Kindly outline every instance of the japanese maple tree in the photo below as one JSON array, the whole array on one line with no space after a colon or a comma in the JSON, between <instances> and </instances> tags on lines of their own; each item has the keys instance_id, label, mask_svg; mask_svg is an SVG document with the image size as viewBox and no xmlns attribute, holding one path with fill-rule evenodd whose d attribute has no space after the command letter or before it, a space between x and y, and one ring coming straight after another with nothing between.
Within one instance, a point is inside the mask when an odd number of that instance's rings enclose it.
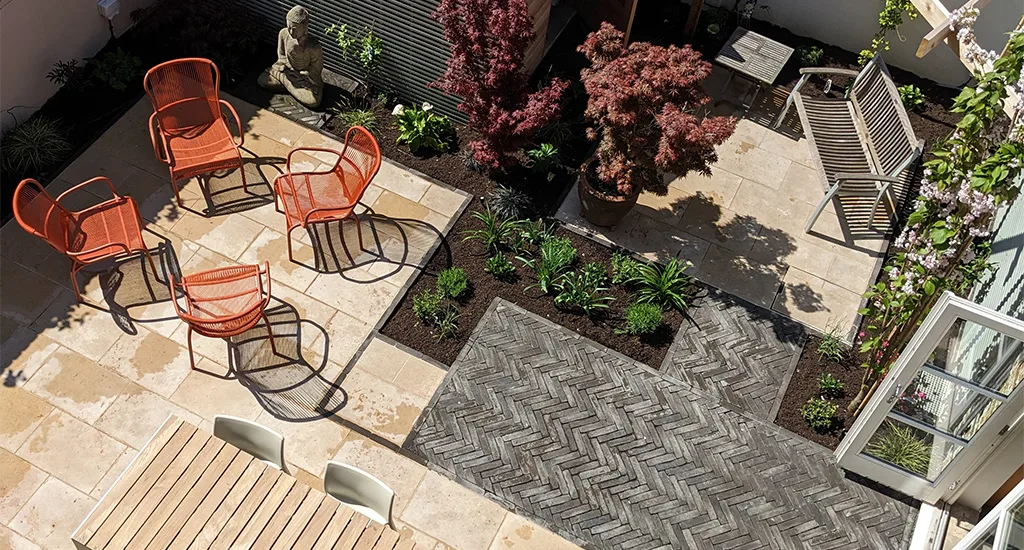
<instances>
[{"instance_id":1,"label":"japanese maple tree","mask_svg":"<svg viewBox=\"0 0 1024 550\"><path fill-rule=\"evenodd\" d=\"M626 46L624 34L606 22L600 29L592 33L578 49L591 63L591 68L581 70L581 79L589 96L586 116L601 129L588 128L589 139L599 139L597 173L599 180L626 196L637 190L663 195L667 193L667 184L659 174L659 169L683 177L692 170L709 176L711 164L718 160L714 148L725 141L736 129L735 117L703 117L698 114L710 100L701 87L701 81L711 74L711 65L689 47L663 47L637 41Z\"/></svg>"},{"instance_id":2,"label":"japanese maple tree","mask_svg":"<svg viewBox=\"0 0 1024 550\"><path fill-rule=\"evenodd\" d=\"M557 118L560 111L560 97L569 83L556 79L541 89L531 92L524 66L525 53L535 37L533 25L525 0L442 0L432 16L442 24L445 37L451 45L451 55L446 70L432 86L463 99L458 108L468 115L470 125L482 138L469 144L477 161L491 168L506 168L516 163L514 153L532 140L536 132Z\"/></svg>"}]
</instances>

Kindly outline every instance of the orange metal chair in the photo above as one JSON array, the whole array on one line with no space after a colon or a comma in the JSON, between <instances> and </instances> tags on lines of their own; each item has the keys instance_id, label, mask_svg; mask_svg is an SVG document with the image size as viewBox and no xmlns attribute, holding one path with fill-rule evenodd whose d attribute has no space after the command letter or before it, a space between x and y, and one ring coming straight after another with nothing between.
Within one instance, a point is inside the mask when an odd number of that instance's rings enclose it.
<instances>
[{"instance_id":1,"label":"orange metal chair","mask_svg":"<svg viewBox=\"0 0 1024 550\"><path fill-rule=\"evenodd\" d=\"M72 259L71 277L77 300L82 301L76 275L86 265L128 254L143 253L149 262L154 274L158 273L155 264L142 236L143 223L134 200L130 197L120 196L107 177L95 177L63 192L55 199L50 196L38 181L31 179L22 180L14 192L14 214L19 225L29 233L41 238L58 251ZM67 196L91 184L105 182L114 198L78 211L67 210L60 202Z\"/></svg>"},{"instance_id":2,"label":"orange metal chair","mask_svg":"<svg viewBox=\"0 0 1024 550\"><path fill-rule=\"evenodd\" d=\"M157 158L168 165L177 203L182 206L177 181L224 169L238 169L241 174L243 190L246 184L240 149L244 142L244 135L238 114L230 104L218 98L220 72L211 60L200 58L183 58L162 63L151 68L144 77L144 87L155 111L148 120L151 139ZM223 105L234 117L239 136L237 143L231 133L222 110Z\"/></svg>"},{"instance_id":3,"label":"orange metal chair","mask_svg":"<svg viewBox=\"0 0 1024 550\"><path fill-rule=\"evenodd\" d=\"M381 155L379 146L372 134L362 126L354 126L347 131L343 150L339 152L331 149L311 147L294 148L287 157L286 172L275 179L274 188L283 208L287 224L289 260L294 261L290 234L295 227L305 228L311 224L351 219L355 221L361 248L363 243L359 221L353 210L381 166ZM323 152L337 155L338 159L330 170L315 172L293 172L291 164L292 156L299 151Z\"/></svg>"},{"instance_id":4,"label":"orange metal chair","mask_svg":"<svg viewBox=\"0 0 1024 550\"><path fill-rule=\"evenodd\" d=\"M172 299L179 318L189 326L187 336L191 367L195 369L192 341L192 332L213 338L228 338L242 334L256 326L262 318L266 324L272 351L277 354L271 325L265 313L271 294L271 280L269 274L269 265L266 261L263 265L248 265L224 267L185 276L177 282L172 274L169 278L169 286Z\"/></svg>"}]
</instances>

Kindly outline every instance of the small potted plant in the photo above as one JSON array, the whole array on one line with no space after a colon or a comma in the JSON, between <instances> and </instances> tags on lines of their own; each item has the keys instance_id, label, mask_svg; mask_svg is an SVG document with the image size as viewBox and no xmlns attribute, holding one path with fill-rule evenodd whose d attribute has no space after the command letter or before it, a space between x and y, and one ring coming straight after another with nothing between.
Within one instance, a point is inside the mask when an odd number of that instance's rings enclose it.
<instances>
[{"instance_id":1,"label":"small potted plant","mask_svg":"<svg viewBox=\"0 0 1024 550\"><path fill-rule=\"evenodd\" d=\"M736 119L732 117L703 117L703 108L710 100L701 87L701 81L711 74L711 65L690 47L663 47L637 41L626 46L624 34L606 22L578 48L592 64L581 72L581 79L589 96L586 115L595 126L588 129L588 137L593 140L600 139L596 158L587 162L581 172L578 187L584 217L594 225L615 226L634 206L641 191L663 195L667 194L667 184L661 176L662 171L684 176L693 170L710 175L710 165L718 159L714 148L725 141L735 129Z\"/></svg>"}]
</instances>

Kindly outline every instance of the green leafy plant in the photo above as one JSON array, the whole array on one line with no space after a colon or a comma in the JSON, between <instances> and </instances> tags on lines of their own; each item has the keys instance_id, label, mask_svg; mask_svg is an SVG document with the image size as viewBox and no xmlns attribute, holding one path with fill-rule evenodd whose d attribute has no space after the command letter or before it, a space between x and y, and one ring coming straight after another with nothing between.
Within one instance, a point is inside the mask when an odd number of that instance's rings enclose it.
<instances>
[{"instance_id":1,"label":"green leafy plant","mask_svg":"<svg viewBox=\"0 0 1024 550\"><path fill-rule=\"evenodd\" d=\"M829 373L821 373L818 379L818 383L820 394L825 397L841 397L844 392L844 384L836 377Z\"/></svg>"},{"instance_id":2,"label":"green leafy plant","mask_svg":"<svg viewBox=\"0 0 1024 550\"><path fill-rule=\"evenodd\" d=\"M400 104L394 108L393 113L396 117L396 125L399 131L397 142L407 144L412 152L417 153L424 151L441 152L448 149L453 131L452 123L448 117L434 113L433 108L429 103L425 103L420 107L407 107Z\"/></svg>"},{"instance_id":3,"label":"green leafy plant","mask_svg":"<svg viewBox=\"0 0 1024 550\"><path fill-rule=\"evenodd\" d=\"M495 190L491 192L487 201L487 205L499 216L506 219L520 219L528 217L534 211L534 206L532 198L526 193L519 189L503 185L499 185Z\"/></svg>"},{"instance_id":4,"label":"green leafy plant","mask_svg":"<svg viewBox=\"0 0 1024 550\"><path fill-rule=\"evenodd\" d=\"M333 40L338 47L341 53L342 59L347 59L350 55L353 48L356 42L355 38L349 35L347 24L333 24L325 28L324 34Z\"/></svg>"},{"instance_id":5,"label":"green leafy plant","mask_svg":"<svg viewBox=\"0 0 1024 550\"><path fill-rule=\"evenodd\" d=\"M526 166L539 173L545 173L554 167L559 165L560 154L557 147L549 143L543 143L537 148L531 149L526 151L527 161Z\"/></svg>"},{"instance_id":6,"label":"green leafy plant","mask_svg":"<svg viewBox=\"0 0 1024 550\"><path fill-rule=\"evenodd\" d=\"M923 92L916 85L906 85L898 87L898 93L905 108L910 111L919 112L924 109L926 102Z\"/></svg>"},{"instance_id":7,"label":"green leafy plant","mask_svg":"<svg viewBox=\"0 0 1024 550\"><path fill-rule=\"evenodd\" d=\"M608 282L608 272L605 266L596 262L589 262L582 267L582 272L586 278L594 284L600 286L605 286Z\"/></svg>"},{"instance_id":8,"label":"green leafy plant","mask_svg":"<svg viewBox=\"0 0 1024 550\"><path fill-rule=\"evenodd\" d=\"M494 212L487 206L484 211L474 211L471 215L482 224L482 228L465 231L463 240L480 240L490 253L497 253L507 246L516 233L519 227L518 221L501 217Z\"/></svg>"},{"instance_id":9,"label":"green leafy plant","mask_svg":"<svg viewBox=\"0 0 1024 550\"><path fill-rule=\"evenodd\" d=\"M457 308L450 304L441 307L436 318L435 325L437 332L437 339L439 340L455 336L458 332L458 320L461 315Z\"/></svg>"},{"instance_id":10,"label":"green leafy plant","mask_svg":"<svg viewBox=\"0 0 1024 550\"><path fill-rule=\"evenodd\" d=\"M516 268L507 258L503 253L498 253L488 258L485 263L485 271L489 273L498 280L509 280L515 272Z\"/></svg>"},{"instance_id":11,"label":"green leafy plant","mask_svg":"<svg viewBox=\"0 0 1024 550\"><path fill-rule=\"evenodd\" d=\"M663 322L663 313L661 307L655 304L647 303L634 303L628 305L625 311L625 322L623 327L615 330L616 334L626 334L634 336L642 336L652 334L660 328Z\"/></svg>"},{"instance_id":12,"label":"green leafy plant","mask_svg":"<svg viewBox=\"0 0 1024 550\"><path fill-rule=\"evenodd\" d=\"M557 280L571 265L575 259L577 251L568 238L553 237L543 241L540 245L537 257L533 258L516 257L526 266L533 270L538 282L524 289L538 288L546 295L555 289L554 284Z\"/></svg>"},{"instance_id":13,"label":"green leafy plant","mask_svg":"<svg viewBox=\"0 0 1024 550\"><path fill-rule=\"evenodd\" d=\"M899 32L899 28L904 22L904 14L910 20L916 19L919 14L911 0L885 0L885 4L879 14L879 29L873 37L870 47L861 51L858 57L858 62L862 65L867 64L879 51L889 51L890 43L887 37L888 31L895 31L901 41L905 40Z\"/></svg>"},{"instance_id":14,"label":"green leafy plant","mask_svg":"<svg viewBox=\"0 0 1024 550\"><path fill-rule=\"evenodd\" d=\"M612 283L620 285L629 284L638 279L644 264L636 260L630 256L616 251L612 256Z\"/></svg>"},{"instance_id":15,"label":"green leafy plant","mask_svg":"<svg viewBox=\"0 0 1024 550\"><path fill-rule=\"evenodd\" d=\"M824 53L820 47L813 45L801 45L796 48L796 54L802 67L810 67L819 66Z\"/></svg>"},{"instance_id":16,"label":"green leafy plant","mask_svg":"<svg viewBox=\"0 0 1024 550\"><path fill-rule=\"evenodd\" d=\"M467 274L463 268L455 267L450 267L441 271L438 275L436 283L437 291L443 298L456 299L462 296L468 288L469 283Z\"/></svg>"},{"instance_id":17,"label":"green leafy plant","mask_svg":"<svg viewBox=\"0 0 1024 550\"><path fill-rule=\"evenodd\" d=\"M0 150L2 150L2 167L16 177L35 175L59 162L72 152L71 144L64 129L57 121L41 116L37 116L13 128L5 134L0 142Z\"/></svg>"},{"instance_id":18,"label":"green leafy plant","mask_svg":"<svg viewBox=\"0 0 1024 550\"><path fill-rule=\"evenodd\" d=\"M413 297L413 311L415 316L422 322L429 324L434 324L443 303L444 297L440 292L433 292L430 288Z\"/></svg>"},{"instance_id":19,"label":"green leafy plant","mask_svg":"<svg viewBox=\"0 0 1024 550\"><path fill-rule=\"evenodd\" d=\"M359 60L363 70L364 82L369 87L371 79L376 75L380 67L384 53L384 47L383 40L374 33L373 27L367 27L360 42Z\"/></svg>"},{"instance_id":20,"label":"green leafy plant","mask_svg":"<svg viewBox=\"0 0 1024 550\"><path fill-rule=\"evenodd\" d=\"M928 473L932 452L932 446L917 436L911 427L903 427L891 421L887 421L884 426L867 444L867 453L921 476L926 477Z\"/></svg>"},{"instance_id":21,"label":"green leafy plant","mask_svg":"<svg viewBox=\"0 0 1024 550\"><path fill-rule=\"evenodd\" d=\"M609 303L615 299L601 294L609 289L597 283L595 279L593 272L589 273L584 269L578 272L572 272L564 274L556 280L553 286L556 293L554 300L555 305L560 308L581 311L589 317L596 315L599 311L607 308Z\"/></svg>"},{"instance_id":22,"label":"green leafy plant","mask_svg":"<svg viewBox=\"0 0 1024 550\"><path fill-rule=\"evenodd\" d=\"M681 311L685 310L692 296L695 285L695 279L684 271L692 266L688 261L681 262L674 257L663 267L653 263L641 266L638 274L632 282L636 287L636 301L642 303L654 303L665 309L673 307Z\"/></svg>"},{"instance_id":23,"label":"green leafy plant","mask_svg":"<svg viewBox=\"0 0 1024 550\"><path fill-rule=\"evenodd\" d=\"M834 363L841 363L845 358L848 350L839 335L839 327L830 320L826 326L825 333L822 335L817 347L816 352L820 360L828 361Z\"/></svg>"},{"instance_id":24,"label":"green leafy plant","mask_svg":"<svg viewBox=\"0 0 1024 550\"><path fill-rule=\"evenodd\" d=\"M59 60L53 64L51 70L47 73L46 78L55 84L62 87L70 84L73 87L77 87L81 82L82 69L77 59L72 59L68 61Z\"/></svg>"},{"instance_id":25,"label":"green leafy plant","mask_svg":"<svg viewBox=\"0 0 1024 550\"><path fill-rule=\"evenodd\" d=\"M137 56L119 48L115 51L106 53L101 57L93 59L94 63L92 78L116 90L125 90L134 80L142 75L142 60Z\"/></svg>"},{"instance_id":26,"label":"green leafy plant","mask_svg":"<svg viewBox=\"0 0 1024 550\"><path fill-rule=\"evenodd\" d=\"M335 115L342 123L346 127L361 126L369 130L374 130L376 123L376 116L372 110L366 109L354 109L338 112Z\"/></svg>"},{"instance_id":27,"label":"green leafy plant","mask_svg":"<svg viewBox=\"0 0 1024 550\"><path fill-rule=\"evenodd\" d=\"M541 219L531 221L523 221L520 226L521 229L518 248L525 248L526 244L538 246L546 240L553 237L554 230L554 226L549 226Z\"/></svg>"},{"instance_id":28,"label":"green leafy plant","mask_svg":"<svg viewBox=\"0 0 1024 550\"><path fill-rule=\"evenodd\" d=\"M827 432L833 428L836 420L836 414L838 410L838 405L821 398L813 398L802 405L800 411L801 417L817 432Z\"/></svg>"}]
</instances>

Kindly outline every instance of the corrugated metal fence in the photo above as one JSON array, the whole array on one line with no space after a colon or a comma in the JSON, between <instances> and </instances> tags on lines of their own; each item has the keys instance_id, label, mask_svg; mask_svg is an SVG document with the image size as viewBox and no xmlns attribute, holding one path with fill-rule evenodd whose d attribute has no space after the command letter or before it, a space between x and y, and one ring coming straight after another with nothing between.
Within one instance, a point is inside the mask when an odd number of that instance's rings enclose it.
<instances>
[{"instance_id":1,"label":"corrugated metal fence","mask_svg":"<svg viewBox=\"0 0 1024 550\"><path fill-rule=\"evenodd\" d=\"M458 120L464 120L464 116L456 110L458 100L426 85L443 73L449 54L449 47L443 36L441 25L429 17L436 8L439 0L304 0L297 2L289 0L242 0L264 23L265 28L260 30L270 40L276 40L277 31L285 26L285 15L292 6L298 4L310 11L310 34L316 37L324 48L325 68L354 78L362 74L357 51L343 60L340 49L331 37L326 37L323 31L332 24L348 26L348 36L358 40L363 37L365 28L372 27L375 34L383 39L384 53L377 85L394 91L403 102L420 103L427 100L440 111Z\"/></svg>"}]
</instances>

